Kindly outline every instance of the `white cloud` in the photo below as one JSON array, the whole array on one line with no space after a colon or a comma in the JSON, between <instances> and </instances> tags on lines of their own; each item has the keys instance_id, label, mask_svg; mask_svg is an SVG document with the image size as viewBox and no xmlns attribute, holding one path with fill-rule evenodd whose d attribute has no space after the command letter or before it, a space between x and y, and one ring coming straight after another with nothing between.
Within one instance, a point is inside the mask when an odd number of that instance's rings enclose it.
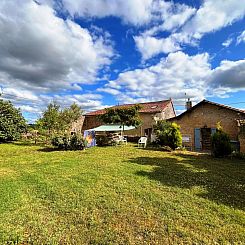
<instances>
[{"instance_id":1,"label":"white cloud","mask_svg":"<svg viewBox=\"0 0 245 245\"><path fill-rule=\"evenodd\" d=\"M114 51L108 41L102 36L92 36L87 29L82 28L77 24L70 20L64 20L56 16L52 8L46 5L39 5L30 0L23 0L17 9L16 7L17 1L6 1L2 0L0 4L0 32L5 34L1 36L0 43L1 48L0 51L1 58L0 63L0 75L20 86L38 87L40 89L48 89L66 88L75 83L89 83L93 82L99 69L104 65L109 65Z\"/></svg>"},{"instance_id":2,"label":"white cloud","mask_svg":"<svg viewBox=\"0 0 245 245\"><path fill-rule=\"evenodd\" d=\"M104 106L102 103L102 96L98 94L95 94L89 93L87 94L72 94L74 95L64 94L52 96L53 97L51 98L64 107L71 105L73 103L75 103L79 105L85 111L93 110L97 110L103 108ZM64 98L65 96L65 100L64 102Z\"/></svg>"},{"instance_id":3,"label":"white cloud","mask_svg":"<svg viewBox=\"0 0 245 245\"><path fill-rule=\"evenodd\" d=\"M16 89L8 88L3 90L2 98L13 102L17 108L20 108L27 117L28 121L34 122L38 118L39 118L41 114L45 109L48 103L55 101L63 107L69 106L73 103L77 104L85 111L97 110L105 107L102 101L102 95L95 93L81 93L83 92L72 94L64 93L49 95L46 94L36 95L30 91L26 90L21 90L17 88Z\"/></svg>"},{"instance_id":4,"label":"white cloud","mask_svg":"<svg viewBox=\"0 0 245 245\"><path fill-rule=\"evenodd\" d=\"M228 47L232 44L233 40L233 38L229 38L225 40L222 44L224 47Z\"/></svg>"},{"instance_id":5,"label":"white cloud","mask_svg":"<svg viewBox=\"0 0 245 245\"><path fill-rule=\"evenodd\" d=\"M121 101L127 103L136 101L140 102L144 101L166 99L170 97L176 101L184 104L183 100L186 96L190 97L195 101L199 101L205 97L211 96L228 97L229 93L245 89L245 60L233 61L222 61L219 67L212 69L209 60L209 55L206 53L190 56L180 51L178 52L169 54L167 58L163 59L157 64L146 68L133 70L121 73L116 80L111 81L106 85L106 89L109 88L118 91L116 98Z\"/></svg>"},{"instance_id":6,"label":"white cloud","mask_svg":"<svg viewBox=\"0 0 245 245\"><path fill-rule=\"evenodd\" d=\"M152 19L151 12L151 7L154 0L98 0L94 1L88 0L63 0L63 6L70 14L74 16L87 17L96 17L100 18L108 16L116 16L122 19L126 23L134 24L135 25L140 25L148 23Z\"/></svg>"},{"instance_id":7,"label":"white cloud","mask_svg":"<svg viewBox=\"0 0 245 245\"><path fill-rule=\"evenodd\" d=\"M237 44L240 44L241 42L245 42L245 29L237 38Z\"/></svg>"},{"instance_id":8,"label":"white cloud","mask_svg":"<svg viewBox=\"0 0 245 245\"><path fill-rule=\"evenodd\" d=\"M86 18L91 17L104 18L102 17L113 16L118 17L122 19L124 23L135 25L145 25L150 23L153 21L161 21L165 22L161 25L161 29L170 30L176 27L183 25L186 20L194 13L194 9L186 5L176 4L175 3L162 0L98 0L94 1L88 0L62 0L63 8L67 11L73 16L86 17ZM53 4L57 3L55 0Z\"/></svg>"},{"instance_id":9,"label":"white cloud","mask_svg":"<svg viewBox=\"0 0 245 245\"><path fill-rule=\"evenodd\" d=\"M190 56L180 51L184 44L196 45L204 34L216 31L242 18L245 12L245 6L240 2L230 0L222 1L205 0L198 10L186 5L177 4L172 1L154 0L65 0L61 1L49 0L37 0L41 5L31 0L22 0L20 5L17 0L0 0L0 33L2 33L0 40L0 84L4 86L5 97L12 100L26 112L38 114L45 107L47 103L54 99L65 106L75 102L82 106L83 110L94 110L104 107L101 96L96 92L104 92L112 94L122 102L143 102L147 100L165 99L171 97L182 102L185 93L197 101L211 94L223 97L233 91L244 89L244 60L238 61L223 61L217 69L212 70L209 61L209 57L207 53ZM97 89L95 93L90 93L83 90L83 84L90 84L108 78L108 68L115 54L110 34L94 25L90 30L83 28L70 19L60 19L54 9L65 10L69 12L71 17L93 18L98 17L115 16L121 18L125 23L141 27L142 33L134 37L135 42L144 60L148 59L160 53L170 53L167 58L161 60L158 64L151 66L145 64L145 68L121 72L116 80L111 81L104 87ZM237 43L244 42L244 31L237 39ZM223 45L229 47L231 40L226 40ZM98 78L98 71L103 67L103 72ZM167 37L159 38L164 30Z\"/></svg>"},{"instance_id":10,"label":"white cloud","mask_svg":"<svg viewBox=\"0 0 245 245\"><path fill-rule=\"evenodd\" d=\"M41 111L39 107L35 107L32 105L33 106L27 105L20 105L18 108L22 109L20 110L26 113L34 113L40 115L41 113Z\"/></svg>"},{"instance_id":11,"label":"white cloud","mask_svg":"<svg viewBox=\"0 0 245 245\"><path fill-rule=\"evenodd\" d=\"M175 28L181 27L184 23L185 24L188 19L194 14L196 10L186 5L183 5L177 4L174 8L169 14L169 16L167 16L164 18L164 22L161 27L163 31L164 30L172 30Z\"/></svg>"},{"instance_id":12,"label":"white cloud","mask_svg":"<svg viewBox=\"0 0 245 245\"><path fill-rule=\"evenodd\" d=\"M233 61L232 61L225 60L221 62L220 66L214 69L210 78L209 77L209 82L214 86L221 87L227 89L245 89L245 60Z\"/></svg>"},{"instance_id":13,"label":"white cloud","mask_svg":"<svg viewBox=\"0 0 245 245\"><path fill-rule=\"evenodd\" d=\"M140 52L142 55L143 60L149 59L150 58L160 53L169 53L174 52L178 50L180 50L180 46L174 42L173 42L171 38L161 39L149 36L136 36L134 38L137 48Z\"/></svg>"},{"instance_id":14,"label":"white cloud","mask_svg":"<svg viewBox=\"0 0 245 245\"><path fill-rule=\"evenodd\" d=\"M112 88L106 87L104 88L98 88L97 91L99 92L103 92L108 93L113 95L117 95L121 93L117 90Z\"/></svg>"},{"instance_id":15,"label":"white cloud","mask_svg":"<svg viewBox=\"0 0 245 245\"><path fill-rule=\"evenodd\" d=\"M117 79L109 82L106 86L106 88L111 88L122 93L116 97L127 102L128 102L130 97L133 100L153 100L166 99L171 97L177 100L183 98L185 93L189 96L197 100L203 98L207 88L204 80L211 71L209 61L208 63L209 57L207 53L190 56L182 52L170 53L167 58L162 60L157 64L146 68L129 71L119 74Z\"/></svg>"},{"instance_id":16,"label":"white cloud","mask_svg":"<svg viewBox=\"0 0 245 245\"><path fill-rule=\"evenodd\" d=\"M167 41L169 42L168 46L179 47L184 44L193 45L197 45L199 40L206 34L208 33L217 31L241 19L245 16L245 4L241 4L241 1L227 0L226 1L220 0L212 1L214 0L205 0L201 6L191 18L190 17L194 12L193 8L187 11L180 12L180 16L186 14L186 20L184 25L180 29L176 31L172 31L169 36L162 38L158 38L157 42L162 44ZM142 49L142 43L146 43L147 46L147 40L157 33L161 30L157 27L153 27L139 36L141 41L142 42L137 42L137 38L135 38L137 48L141 53L143 60L145 57L150 58L160 53L168 53L166 48L165 51L161 45L154 45L154 52L149 52L145 55L147 48ZM228 45L230 43L224 43L224 45ZM172 14L172 19L174 16Z\"/></svg>"},{"instance_id":17,"label":"white cloud","mask_svg":"<svg viewBox=\"0 0 245 245\"><path fill-rule=\"evenodd\" d=\"M142 35L145 36L153 36L159 32L162 31L172 31L184 25L189 18L196 12L196 9L186 5L182 4L175 4L172 2L158 1L156 5L156 2L153 9L155 10L153 11L158 14L157 23L153 27L145 31Z\"/></svg>"},{"instance_id":18,"label":"white cloud","mask_svg":"<svg viewBox=\"0 0 245 245\"><path fill-rule=\"evenodd\" d=\"M8 87L8 88L3 89L2 94L3 92L3 96L15 98L17 101L17 99L21 100L34 101L38 101L38 96L35 95L32 91L24 89Z\"/></svg>"},{"instance_id":19,"label":"white cloud","mask_svg":"<svg viewBox=\"0 0 245 245\"><path fill-rule=\"evenodd\" d=\"M216 31L224 27L229 25L238 20L244 17L245 13L245 4L243 4L239 1L229 0L205 0L202 5L198 10L195 15L183 28L183 32L187 33L195 38L199 39L206 33Z\"/></svg>"},{"instance_id":20,"label":"white cloud","mask_svg":"<svg viewBox=\"0 0 245 245\"><path fill-rule=\"evenodd\" d=\"M121 18L124 23L135 25L146 25L154 23L158 23L155 26L139 36L134 37L138 50L140 51L145 60L155 55L160 52L167 53L179 50L179 45L173 42L172 38L160 39L151 36L158 32L166 30L170 31L181 26L195 13L195 9L183 4L173 4L175 3L161 0L99 0L95 1L87 0L80 0L76 1L70 0L63 0L63 8L69 12L73 16L86 18L91 17L95 17L100 18L108 16L115 16Z\"/></svg>"},{"instance_id":21,"label":"white cloud","mask_svg":"<svg viewBox=\"0 0 245 245\"><path fill-rule=\"evenodd\" d=\"M86 29L81 27L70 19L64 20L58 17L52 7L46 4L38 4L31 0L22 0L20 5L17 0L13 1L3 0L0 3L0 31L1 35L0 42L0 84L4 89L5 97L10 99L23 108L25 112L37 111L35 103L38 103L37 107L44 108L47 103L55 97L49 95L55 93L59 94L62 91L82 91L81 84L90 84L96 81L98 71L103 68L111 64L114 53L113 46L108 33L95 28L90 32ZM90 103L85 95L84 96L87 100L85 108L90 104L94 108L99 107L101 98L92 98ZM30 108L32 103L33 109Z\"/></svg>"}]
</instances>

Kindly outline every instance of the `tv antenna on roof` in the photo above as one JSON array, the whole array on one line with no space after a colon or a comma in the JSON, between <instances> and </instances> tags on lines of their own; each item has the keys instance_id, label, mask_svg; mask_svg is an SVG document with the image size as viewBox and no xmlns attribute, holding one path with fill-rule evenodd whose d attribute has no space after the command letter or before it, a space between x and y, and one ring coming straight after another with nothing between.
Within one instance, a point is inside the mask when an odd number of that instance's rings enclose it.
<instances>
[{"instance_id":1,"label":"tv antenna on roof","mask_svg":"<svg viewBox=\"0 0 245 245\"><path fill-rule=\"evenodd\" d=\"M186 91L184 95L185 95L185 102L188 100Z\"/></svg>"}]
</instances>

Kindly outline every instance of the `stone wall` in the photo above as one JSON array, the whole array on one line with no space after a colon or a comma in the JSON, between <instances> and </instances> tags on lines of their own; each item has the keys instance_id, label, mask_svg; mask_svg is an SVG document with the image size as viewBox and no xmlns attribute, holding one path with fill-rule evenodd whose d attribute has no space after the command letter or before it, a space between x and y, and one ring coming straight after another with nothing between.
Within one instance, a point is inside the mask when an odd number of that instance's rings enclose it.
<instances>
[{"instance_id":1,"label":"stone wall","mask_svg":"<svg viewBox=\"0 0 245 245\"><path fill-rule=\"evenodd\" d=\"M71 130L69 131L74 132L78 132L76 133L80 132L81 133L85 117L83 116L81 116L77 121L72 123Z\"/></svg>"},{"instance_id":2,"label":"stone wall","mask_svg":"<svg viewBox=\"0 0 245 245\"><path fill-rule=\"evenodd\" d=\"M239 135L240 147L240 152L245 153L245 135L243 134L241 135Z\"/></svg>"}]
</instances>

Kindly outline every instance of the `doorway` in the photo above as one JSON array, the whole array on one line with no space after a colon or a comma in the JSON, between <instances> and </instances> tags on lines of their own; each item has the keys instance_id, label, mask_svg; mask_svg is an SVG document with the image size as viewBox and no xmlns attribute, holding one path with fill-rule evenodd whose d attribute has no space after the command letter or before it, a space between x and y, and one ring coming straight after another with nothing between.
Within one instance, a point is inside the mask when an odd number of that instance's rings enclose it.
<instances>
[{"instance_id":1,"label":"doorway","mask_svg":"<svg viewBox=\"0 0 245 245\"><path fill-rule=\"evenodd\" d=\"M146 135L149 139L151 136L152 132L152 128L148 128L144 130L145 137Z\"/></svg>"},{"instance_id":2,"label":"doorway","mask_svg":"<svg viewBox=\"0 0 245 245\"><path fill-rule=\"evenodd\" d=\"M202 150L205 151L210 151L211 149L211 128L209 128L203 127L205 128L201 128L201 142Z\"/></svg>"}]
</instances>

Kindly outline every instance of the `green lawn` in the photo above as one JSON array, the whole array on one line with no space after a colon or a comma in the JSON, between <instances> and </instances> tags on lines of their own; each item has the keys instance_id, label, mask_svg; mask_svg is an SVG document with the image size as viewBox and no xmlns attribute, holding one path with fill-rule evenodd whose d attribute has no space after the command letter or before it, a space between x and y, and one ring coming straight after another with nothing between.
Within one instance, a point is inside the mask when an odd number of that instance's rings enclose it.
<instances>
[{"instance_id":1,"label":"green lawn","mask_svg":"<svg viewBox=\"0 0 245 245\"><path fill-rule=\"evenodd\" d=\"M0 144L0 244L172 244L245 244L245 161L219 159L215 160L208 156L188 153L169 153L158 151L138 149L133 145L118 147L92 148L85 151L69 152L55 151L39 146L18 144Z\"/></svg>"}]
</instances>

